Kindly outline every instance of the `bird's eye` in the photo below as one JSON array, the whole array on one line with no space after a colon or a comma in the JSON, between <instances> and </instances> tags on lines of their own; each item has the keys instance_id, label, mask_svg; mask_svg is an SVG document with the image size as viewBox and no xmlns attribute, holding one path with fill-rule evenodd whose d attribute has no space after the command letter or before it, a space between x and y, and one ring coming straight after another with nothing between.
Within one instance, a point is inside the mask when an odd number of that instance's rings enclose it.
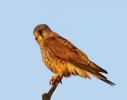
<instances>
[{"instance_id":1,"label":"bird's eye","mask_svg":"<svg viewBox=\"0 0 127 100\"><path fill-rule=\"evenodd\" d=\"M37 31L40 33L42 33L42 30Z\"/></svg>"}]
</instances>

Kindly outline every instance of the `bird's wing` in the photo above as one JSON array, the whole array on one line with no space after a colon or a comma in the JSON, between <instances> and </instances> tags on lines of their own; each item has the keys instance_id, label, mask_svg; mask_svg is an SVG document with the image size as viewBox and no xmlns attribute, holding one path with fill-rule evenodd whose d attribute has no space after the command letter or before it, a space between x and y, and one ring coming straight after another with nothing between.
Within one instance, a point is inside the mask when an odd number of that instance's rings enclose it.
<instances>
[{"instance_id":1,"label":"bird's wing","mask_svg":"<svg viewBox=\"0 0 127 100\"><path fill-rule=\"evenodd\" d=\"M89 69L89 66L91 70L96 70L98 72L102 72L107 73L106 71L94 63L88 59L87 55L80 50L70 42L56 33L54 32L53 32L50 34L50 38L49 38L44 41L46 43L44 43L46 47L47 49L48 47L49 52L51 52L56 56L63 59L70 61L73 61L79 63L86 64L84 65L88 66ZM86 67L83 67L84 70Z\"/></svg>"},{"instance_id":2,"label":"bird's wing","mask_svg":"<svg viewBox=\"0 0 127 100\"><path fill-rule=\"evenodd\" d=\"M80 50L67 40L63 38L59 35L55 33L51 33L50 37L49 37L46 39L45 39L43 44L50 54L52 54L52 56L58 57L67 61L68 62L72 63L73 64L77 67L85 71L86 71L99 79L104 81L109 84L111 84L113 83L108 80L107 79L106 77L99 73L100 72L108 73L105 70L98 66L96 64L89 60L87 56Z\"/></svg>"},{"instance_id":3,"label":"bird's wing","mask_svg":"<svg viewBox=\"0 0 127 100\"><path fill-rule=\"evenodd\" d=\"M46 39L45 39L43 44L48 51L55 56L56 56L69 62L74 63L80 65L80 64L85 65L83 66L85 67L81 66L81 69L83 69L89 72L94 73L98 73L99 70L103 72L105 72L105 70L96 65L88 59L88 57L81 51L71 43L67 40L63 38L59 35L53 32L54 33L51 33L50 37Z\"/></svg>"}]
</instances>

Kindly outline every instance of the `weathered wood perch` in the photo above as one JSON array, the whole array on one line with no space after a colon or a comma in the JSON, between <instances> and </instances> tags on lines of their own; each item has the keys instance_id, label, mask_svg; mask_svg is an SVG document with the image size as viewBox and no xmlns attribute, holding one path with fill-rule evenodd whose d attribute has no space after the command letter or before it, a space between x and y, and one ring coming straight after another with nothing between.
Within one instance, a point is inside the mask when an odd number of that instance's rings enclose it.
<instances>
[{"instance_id":1,"label":"weathered wood perch","mask_svg":"<svg viewBox=\"0 0 127 100\"><path fill-rule=\"evenodd\" d=\"M46 93L42 94L42 100L50 100L53 93L57 87L59 83L58 83L54 85L52 85L52 86L48 93Z\"/></svg>"}]
</instances>

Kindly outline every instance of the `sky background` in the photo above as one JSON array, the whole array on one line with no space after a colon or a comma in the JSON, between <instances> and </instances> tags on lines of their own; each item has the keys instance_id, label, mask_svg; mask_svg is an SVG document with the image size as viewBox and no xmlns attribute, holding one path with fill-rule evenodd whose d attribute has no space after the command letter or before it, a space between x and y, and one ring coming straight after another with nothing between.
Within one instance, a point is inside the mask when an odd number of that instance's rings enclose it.
<instances>
[{"instance_id":1,"label":"sky background","mask_svg":"<svg viewBox=\"0 0 127 100\"><path fill-rule=\"evenodd\" d=\"M76 76L77 77L71 76L73 77L67 79L63 78L62 85L60 84L52 96L51 100L127 100L127 0L62 0L26 0L1 0L0 3L0 67L0 100L41 100L41 95L46 92L50 89L49 80L54 74L48 69L46 67L42 61L40 49L34 38L33 34L33 30L36 25L44 23L48 25L51 29L67 39L80 49L86 53L91 60L103 68L107 70L109 74L105 76L110 80L116 84L116 86L111 86L93 77L92 76L92 80L86 79Z\"/></svg>"}]
</instances>

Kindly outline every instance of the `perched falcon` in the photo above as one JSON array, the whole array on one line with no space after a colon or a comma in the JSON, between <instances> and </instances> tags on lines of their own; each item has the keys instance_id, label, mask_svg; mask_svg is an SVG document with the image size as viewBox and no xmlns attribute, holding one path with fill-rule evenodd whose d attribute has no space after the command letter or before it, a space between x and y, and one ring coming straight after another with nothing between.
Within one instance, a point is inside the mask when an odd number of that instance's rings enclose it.
<instances>
[{"instance_id":1,"label":"perched falcon","mask_svg":"<svg viewBox=\"0 0 127 100\"><path fill-rule=\"evenodd\" d=\"M110 81L104 76L99 72L102 72L107 74L107 71L100 67L90 60L88 58L86 54L80 50L70 42L66 39L62 37L58 34L54 32L45 24L41 24L37 26L36 26L33 32L36 40L40 47L42 55L42 58L46 66L54 73L55 73L55 76L52 76L51 81L50 79L50 84L52 84L52 85L56 83L61 82L62 77L68 77L71 75L78 75L84 78L89 78L90 80L90 75L92 75L97 78L113 86L114 85L115 85L114 83Z\"/></svg>"}]
</instances>

